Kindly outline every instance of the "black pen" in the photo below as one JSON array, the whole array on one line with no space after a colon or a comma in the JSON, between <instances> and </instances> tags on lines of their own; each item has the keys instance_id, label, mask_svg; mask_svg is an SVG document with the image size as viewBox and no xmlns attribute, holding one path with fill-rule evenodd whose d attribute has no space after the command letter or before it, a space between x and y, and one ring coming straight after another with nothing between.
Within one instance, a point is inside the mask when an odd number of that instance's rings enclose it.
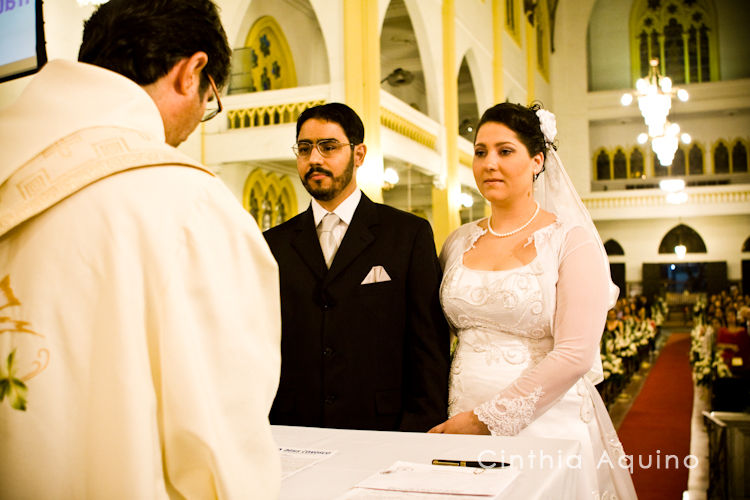
<instances>
[{"instance_id":1,"label":"black pen","mask_svg":"<svg viewBox=\"0 0 750 500\"><path fill-rule=\"evenodd\" d=\"M509 467L512 465L504 462L486 461L472 461L458 460L436 459L432 459L432 465L441 465L465 467L470 467L487 469Z\"/></svg>"}]
</instances>

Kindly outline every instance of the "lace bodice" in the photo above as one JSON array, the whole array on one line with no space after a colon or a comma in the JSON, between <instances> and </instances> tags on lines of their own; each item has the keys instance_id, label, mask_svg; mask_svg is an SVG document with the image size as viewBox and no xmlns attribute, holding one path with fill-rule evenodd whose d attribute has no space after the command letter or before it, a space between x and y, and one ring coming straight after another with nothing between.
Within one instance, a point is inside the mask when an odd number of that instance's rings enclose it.
<instances>
[{"instance_id":1,"label":"lace bodice","mask_svg":"<svg viewBox=\"0 0 750 500\"><path fill-rule=\"evenodd\" d=\"M450 415L471 410L485 423L494 435L515 435L543 413L598 362L599 340L605 320L608 277L592 270L592 263L601 258L593 239L581 227L571 228L556 222L535 232L527 243L534 245L537 255L529 264L511 270L491 271L471 269L463 264L463 256L485 232L477 223L470 223L457 230L444 245L441 261L444 267L441 300L446 316L459 339L451 368Z\"/></svg>"},{"instance_id":2,"label":"lace bodice","mask_svg":"<svg viewBox=\"0 0 750 500\"><path fill-rule=\"evenodd\" d=\"M447 318L455 330L472 330L476 329L494 331L500 328L506 333L522 337L539 338L551 335L548 315L543 314L544 303L539 277L544 270L536 259L529 264L518 268L505 271L493 271L477 270L466 267L460 260L445 274L442 287L443 307Z\"/></svg>"}]
</instances>

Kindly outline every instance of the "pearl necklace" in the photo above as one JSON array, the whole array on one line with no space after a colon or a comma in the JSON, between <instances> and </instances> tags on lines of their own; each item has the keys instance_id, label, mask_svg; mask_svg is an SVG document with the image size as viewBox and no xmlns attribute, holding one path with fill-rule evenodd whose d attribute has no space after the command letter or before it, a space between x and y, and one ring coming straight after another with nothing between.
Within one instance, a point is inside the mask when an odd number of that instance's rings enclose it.
<instances>
[{"instance_id":1,"label":"pearl necklace","mask_svg":"<svg viewBox=\"0 0 750 500\"><path fill-rule=\"evenodd\" d=\"M503 233L498 233L493 230L491 226L492 215L489 216L488 220L487 227L490 233L495 236L501 238L507 237L515 234L521 231L531 224L534 220L538 214L540 210L540 206L538 202L536 202L536 210L528 221L521 226L516 229L509 232Z\"/></svg>"}]
</instances>

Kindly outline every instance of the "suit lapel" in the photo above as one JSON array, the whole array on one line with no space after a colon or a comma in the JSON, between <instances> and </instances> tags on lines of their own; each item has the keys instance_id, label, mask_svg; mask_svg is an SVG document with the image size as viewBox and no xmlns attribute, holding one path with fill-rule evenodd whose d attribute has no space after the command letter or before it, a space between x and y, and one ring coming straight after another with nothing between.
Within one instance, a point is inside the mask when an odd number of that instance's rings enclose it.
<instances>
[{"instance_id":1,"label":"suit lapel","mask_svg":"<svg viewBox=\"0 0 750 500\"><path fill-rule=\"evenodd\" d=\"M327 270L316 230L311 205L305 213L301 216L295 229L297 233L292 240L292 245L303 261L315 274L319 278L323 278Z\"/></svg>"},{"instance_id":2,"label":"suit lapel","mask_svg":"<svg viewBox=\"0 0 750 500\"><path fill-rule=\"evenodd\" d=\"M328 283L331 281L352 263L366 248L374 242L375 236L371 228L378 223L377 211L375 204L368 198L363 193L360 202L355 211L350 225L347 230L324 281Z\"/></svg>"}]
</instances>

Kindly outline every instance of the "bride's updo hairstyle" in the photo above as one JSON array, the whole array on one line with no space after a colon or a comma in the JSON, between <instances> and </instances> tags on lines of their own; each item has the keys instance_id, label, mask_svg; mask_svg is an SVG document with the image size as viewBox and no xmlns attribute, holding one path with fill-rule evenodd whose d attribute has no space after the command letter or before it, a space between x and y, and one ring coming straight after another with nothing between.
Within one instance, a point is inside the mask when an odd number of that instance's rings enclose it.
<instances>
[{"instance_id":1,"label":"bride's updo hairstyle","mask_svg":"<svg viewBox=\"0 0 750 500\"><path fill-rule=\"evenodd\" d=\"M540 121L536 113L541 107L537 102L528 107L515 103L503 102L488 109L484 112L476 128L477 133L483 124L490 122L502 124L514 131L532 158L539 153L543 153L545 161L547 145L541 129Z\"/></svg>"}]
</instances>

